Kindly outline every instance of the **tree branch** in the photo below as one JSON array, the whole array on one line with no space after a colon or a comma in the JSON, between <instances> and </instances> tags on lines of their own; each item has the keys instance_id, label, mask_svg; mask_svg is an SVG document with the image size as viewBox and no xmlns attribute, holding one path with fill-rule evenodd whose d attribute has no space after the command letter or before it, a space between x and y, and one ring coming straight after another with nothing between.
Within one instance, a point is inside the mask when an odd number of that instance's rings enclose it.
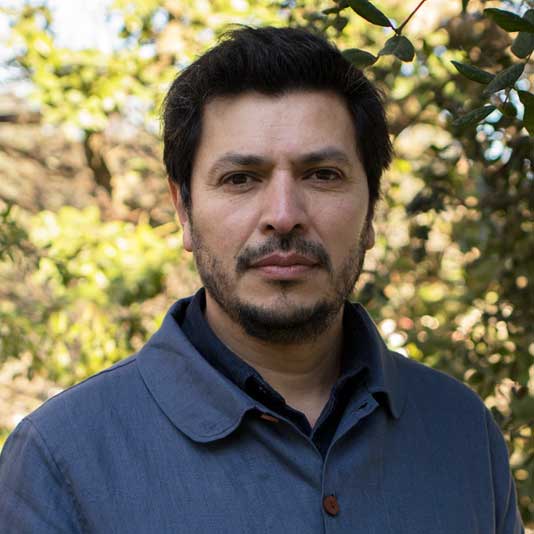
<instances>
[{"instance_id":1,"label":"tree branch","mask_svg":"<svg viewBox=\"0 0 534 534\"><path fill-rule=\"evenodd\" d=\"M414 10L405 20L399 27L395 29L396 34L400 34L405 26L406 26L411 19L417 12L427 0L421 0L420 2Z\"/></svg>"}]
</instances>

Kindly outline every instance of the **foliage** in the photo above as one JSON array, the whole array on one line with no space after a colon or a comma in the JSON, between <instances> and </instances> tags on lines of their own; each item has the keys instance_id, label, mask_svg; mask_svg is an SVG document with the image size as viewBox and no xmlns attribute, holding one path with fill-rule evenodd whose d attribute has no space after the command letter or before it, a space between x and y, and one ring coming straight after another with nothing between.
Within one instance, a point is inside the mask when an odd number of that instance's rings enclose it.
<instances>
[{"instance_id":1,"label":"foliage","mask_svg":"<svg viewBox=\"0 0 534 534\"><path fill-rule=\"evenodd\" d=\"M176 68L187 64L208 47L227 25L238 19L243 23L275 22L276 9L265 7L265 2L254 0L247 2L233 2L226 0L169 0L163 3L158 0L116 0L113 12L121 16L122 26L113 53L93 49L75 50L55 46L50 9L44 4L28 3L15 15L12 27L12 46L16 51L14 59L19 66L30 75L36 89L34 97L40 105L41 111L48 122L79 128L87 134L104 130L110 115L116 112L128 116L134 112L136 120L143 120L150 127L154 128L166 87L176 74Z\"/></svg>"},{"instance_id":2,"label":"foliage","mask_svg":"<svg viewBox=\"0 0 534 534\"><path fill-rule=\"evenodd\" d=\"M38 254L30 264L20 257L16 265L10 262L1 265L2 279L8 282L1 292L0 315L2 319L2 337L0 341L0 354L4 358L30 352L33 358L32 372L43 370L60 386L65 387L81 380L137 350L155 328L162 315L146 317L146 304L166 290L166 280L171 272L178 267L189 269L189 260L182 258L181 244L173 223L154 228L141 220L136 225L120 221L101 222L98 209L90 206L82 210L66 206L56 213L42 211L27 220L28 241Z\"/></svg>"},{"instance_id":3,"label":"foliage","mask_svg":"<svg viewBox=\"0 0 534 534\"><path fill-rule=\"evenodd\" d=\"M397 158L384 186L383 202L375 220L379 237L356 295L372 312L390 345L407 355L457 376L480 394L506 433L524 521L534 526L534 254L534 139L534 80L531 56L534 49L534 1L424 0L410 3L397 0L211 0L118 0L113 9L122 22L115 52L64 49L55 46L49 10L33 2L12 15L16 51L13 60L33 83L34 93L45 122L78 128L89 145L87 164L113 201L115 197L114 180L99 180L105 160L93 136L105 133L115 115L156 135L158 107L170 79L233 23L304 26L335 40L344 53L385 91ZM178 265L191 269L168 226L152 228L141 221L137 228L121 220L101 220L97 211L65 208L56 213L46 212L31 216L6 210L0 223L0 272L10 281L0 299L2 356L32 353L36 368L66 386L136 349L154 328L159 315L147 316L142 305L167 292L168 273Z\"/></svg>"},{"instance_id":4,"label":"foliage","mask_svg":"<svg viewBox=\"0 0 534 534\"><path fill-rule=\"evenodd\" d=\"M22 243L26 240L27 235L24 229L14 221L11 216L11 212L13 208L13 204L7 204L0 213L0 261L4 260L8 258L14 261L14 255L15 249L22 249L23 247Z\"/></svg>"}]
</instances>

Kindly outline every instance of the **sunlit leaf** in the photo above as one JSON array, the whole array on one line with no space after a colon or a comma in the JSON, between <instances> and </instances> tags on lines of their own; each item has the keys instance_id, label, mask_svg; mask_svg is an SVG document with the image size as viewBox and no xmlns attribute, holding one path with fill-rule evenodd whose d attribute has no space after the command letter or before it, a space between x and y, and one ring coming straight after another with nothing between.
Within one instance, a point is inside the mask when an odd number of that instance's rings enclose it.
<instances>
[{"instance_id":1,"label":"sunlit leaf","mask_svg":"<svg viewBox=\"0 0 534 534\"><path fill-rule=\"evenodd\" d=\"M516 14L509 11L493 8L484 9L484 14L502 28L509 32L522 31L534 33L534 24Z\"/></svg>"},{"instance_id":2,"label":"sunlit leaf","mask_svg":"<svg viewBox=\"0 0 534 534\"><path fill-rule=\"evenodd\" d=\"M497 74L484 90L484 94L488 95L507 88L511 88L519 78L523 72L525 65L522 63L517 63Z\"/></svg>"},{"instance_id":3,"label":"sunlit leaf","mask_svg":"<svg viewBox=\"0 0 534 534\"><path fill-rule=\"evenodd\" d=\"M349 0L349 6L359 15L368 21L376 25L387 27L391 27L391 24L388 18L377 8L373 4L367 0Z\"/></svg>"},{"instance_id":4,"label":"sunlit leaf","mask_svg":"<svg viewBox=\"0 0 534 534\"><path fill-rule=\"evenodd\" d=\"M363 68L371 65L375 63L377 59L377 57L370 53L364 50L354 48L352 49L348 49L342 52L343 55L346 59L359 68Z\"/></svg>"},{"instance_id":5,"label":"sunlit leaf","mask_svg":"<svg viewBox=\"0 0 534 534\"><path fill-rule=\"evenodd\" d=\"M487 105L473 110L465 115L460 117L453 121L453 126L458 127L465 127L470 126L476 124L485 118L497 108L493 105Z\"/></svg>"},{"instance_id":6,"label":"sunlit leaf","mask_svg":"<svg viewBox=\"0 0 534 534\"><path fill-rule=\"evenodd\" d=\"M459 73L471 80L484 84L488 84L494 77L494 75L471 65L467 65L456 61L451 61Z\"/></svg>"},{"instance_id":7,"label":"sunlit leaf","mask_svg":"<svg viewBox=\"0 0 534 534\"><path fill-rule=\"evenodd\" d=\"M413 60L415 54L415 50L412 44L409 39L404 36L395 35L395 36L391 38L386 41L385 45L381 51L379 52L379 56L386 55L394 55L402 61L409 62Z\"/></svg>"}]
</instances>

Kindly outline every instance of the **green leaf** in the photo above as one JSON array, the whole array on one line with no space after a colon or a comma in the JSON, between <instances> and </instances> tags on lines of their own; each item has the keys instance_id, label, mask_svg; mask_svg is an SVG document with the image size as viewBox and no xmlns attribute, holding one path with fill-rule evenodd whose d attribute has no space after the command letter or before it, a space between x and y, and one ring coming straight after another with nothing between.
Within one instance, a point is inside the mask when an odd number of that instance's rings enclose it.
<instances>
[{"instance_id":1,"label":"green leaf","mask_svg":"<svg viewBox=\"0 0 534 534\"><path fill-rule=\"evenodd\" d=\"M451 61L460 74L471 80L478 82L478 83L487 84L493 80L494 75L471 65L462 64L461 62Z\"/></svg>"},{"instance_id":2,"label":"green leaf","mask_svg":"<svg viewBox=\"0 0 534 534\"><path fill-rule=\"evenodd\" d=\"M323 10L322 13L326 15L339 13L342 9L341 7L338 6L329 8Z\"/></svg>"},{"instance_id":3,"label":"green leaf","mask_svg":"<svg viewBox=\"0 0 534 534\"><path fill-rule=\"evenodd\" d=\"M466 12L467 8L467 7L469 0L462 0L462 12Z\"/></svg>"},{"instance_id":4,"label":"green leaf","mask_svg":"<svg viewBox=\"0 0 534 534\"><path fill-rule=\"evenodd\" d=\"M518 93L520 99L524 107L523 125L526 128L530 135L534 135L534 94L526 91L519 90Z\"/></svg>"},{"instance_id":5,"label":"green leaf","mask_svg":"<svg viewBox=\"0 0 534 534\"><path fill-rule=\"evenodd\" d=\"M392 27L390 22L388 18L377 8L373 4L367 0L349 0L349 6L359 15L368 21L376 25L388 27Z\"/></svg>"},{"instance_id":6,"label":"green leaf","mask_svg":"<svg viewBox=\"0 0 534 534\"><path fill-rule=\"evenodd\" d=\"M336 14L345 9L348 7L348 1L346 0L338 0L334 3L337 3L338 5L323 10L322 13L326 15L332 14Z\"/></svg>"},{"instance_id":7,"label":"green leaf","mask_svg":"<svg viewBox=\"0 0 534 534\"><path fill-rule=\"evenodd\" d=\"M342 52L342 54L346 59L359 68L363 68L369 66L373 64L377 61L377 57L370 53L364 50L353 48L352 49L348 49Z\"/></svg>"},{"instance_id":8,"label":"green leaf","mask_svg":"<svg viewBox=\"0 0 534 534\"><path fill-rule=\"evenodd\" d=\"M386 41L385 45L379 53L378 56L387 55L394 55L402 61L409 62L413 60L415 52L415 50L412 44L409 39L404 36L395 35L395 36L391 38Z\"/></svg>"},{"instance_id":9,"label":"green leaf","mask_svg":"<svg viewBox=\"0 0 534 534\"><path fill-rule=\"evenodd\" d=\"M526 32L520 32L517 36L512 45L511 50L516 56L520 58L524 58L531 54L534 50L534 34ZM534 9L530 9L523 15L523 19L524 19L533 24L534 24Z\"/></svg>"},{"instance_id":10,"label":"green leaf","mask_svg":"<svg viewBox=\"0 0 534 534\"><path fill-rule=\"evenodd\" d=\"M456 127L465 127L473 125L478 123L485 118L497 108L492 105L487 105L482 107L475 109L465 115L458 118L453 121L452 125Z\"/></svg>"},{"instance_id":11,"label":"green leaf","mask_svg":"<svg viewBox=\"0 0 534 534\"><path fill-rule=\"evenodd\" d=\"M519 58L524 58L531 54L534 49L534 34L525 32L520 32L514 41L511 48L512 52Z\"/></svg>"},{"instance_id":12,"label":"green leaf","mask_svg":"<svg viewBox=\"0 0 534 534\"><path fill-rule=\"evenodd\" d=\"M502 28L508 32L521 31L532 33L534 33L534 24L514 13L496 8L488 8L484 10L484 14Z\"/></svg>"},{"instance_id":13,"label":"green leaf","mask_svg":"<svg viewBox=\"0 0 534 534\"><path fill-rule=\"evenodd\" d=\"M483 94L487 96L503 89L509 88L513 87L518 78L520 77L524 69L525 65L524 63L517 63L498 73L488 85L484 91Z\"/></svg>"},{"instance_id":14,"label":"green leaf","mask_svg":"<svg viewBox=\"0 0 534 534\"><path fill-rule=\"evenodd\" d=\"M338 32L342 32L344 28L345 28L349 21L349 19L345 17L338 17L333 21L332 25Z\"/></svg>"},{"instance_id":15,"label":"green leaf","mask_svg":"<svg viewBox=\"0 0 534 534\"><path fill-rule=\"evenodd\" d=\"M499 109L504 116L511 118L515 118L517 115L517 110L513 103L509 102L507 102L503 104L502 105Z\"/></svg>"}]
</instances>

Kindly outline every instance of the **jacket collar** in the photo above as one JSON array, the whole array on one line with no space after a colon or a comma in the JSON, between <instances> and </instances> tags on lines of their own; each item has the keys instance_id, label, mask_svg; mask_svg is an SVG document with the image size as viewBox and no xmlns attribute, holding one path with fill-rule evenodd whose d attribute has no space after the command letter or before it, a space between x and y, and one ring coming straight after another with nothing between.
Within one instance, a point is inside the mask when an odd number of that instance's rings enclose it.
<instances>
[{"instance_id":1,"label":"jacket collar","mask_svg":"<svg viewBox=\"0 0 534 534\"><path fill-rule=\"evenodd\" d=\"M160 328L150 339L137 355L138 367L144 383L159 406L173 424L194 441L207 442L225 437L238 427L246 413L252 410L268 411L210 365L193 347L179 326L191 297L178 301L170 308ZM388 351L370 317L360 305L353 305L368 333L371 344L368 350L370 377L367 387L371 393L383 392L387 395L391 412L396 419L400 416L404 402L404 395L393 355Z\"/></svg>"},{"instance_id":2,"label":"jacket collar","mask_svg":"<svg viewBox=\"0 0 534 534\"><path fill-rule=\"evenodd\" d=\"M368 313L361 304L357 303L351 305L352 310L358 315L367 334L367 338L369 345L369 351L362 351L362 357L370 369L367 387L370 393L385 393L387 397L391 413L397 420L401 416L404 406L406 398L406 393L404 384L401 379L401 374L398 368L400 355L392 352L387 348L376 326Z\"/></svg>"}]
</instances>

